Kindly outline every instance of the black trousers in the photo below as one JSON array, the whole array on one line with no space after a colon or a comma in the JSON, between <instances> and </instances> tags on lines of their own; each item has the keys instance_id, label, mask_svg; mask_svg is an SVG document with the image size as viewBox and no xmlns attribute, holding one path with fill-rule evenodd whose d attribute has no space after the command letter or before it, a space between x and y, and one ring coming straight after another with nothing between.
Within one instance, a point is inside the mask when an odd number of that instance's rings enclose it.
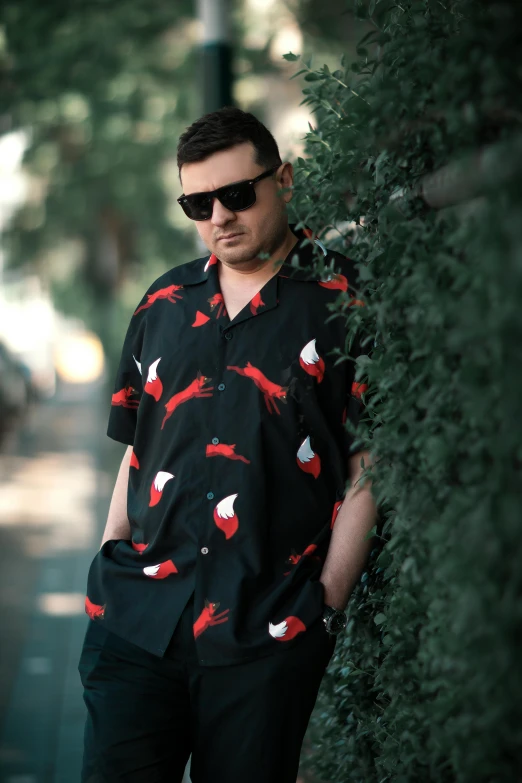
<instances>
[{"instance_id":1,"label":"black trousers","mask_svg":"<svg viewBox=\"0 0 522 783\"><path fill-rule=\"evenodd\" d=\"M88 713L86 725L82 783L180 783L191 753L191 783L295 783L303 739L324 673L335 647L335 637L329 636L321 619L302 635L300 643L287 650L246 663L216 667L200 666L196 658L192 624L192 599L185 609L164 658L159 658L105 630L101 624L90 621L79 665Z\"/></svg>"}]
</instances>

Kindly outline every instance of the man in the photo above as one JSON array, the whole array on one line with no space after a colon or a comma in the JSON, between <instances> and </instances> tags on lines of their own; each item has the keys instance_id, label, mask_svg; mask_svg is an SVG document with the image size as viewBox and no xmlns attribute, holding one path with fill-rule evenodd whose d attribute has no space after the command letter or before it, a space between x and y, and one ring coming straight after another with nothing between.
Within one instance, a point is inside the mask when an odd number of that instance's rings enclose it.
<instances>
[{"instance_id":1,"label":"man","mask_svg":"<svg viewBox=\"0 0 522 783\"><path fill-rule=\"evenodd\" d=\"M192 783L295 783L301 744L324 672L334 651L337 633L344 628L346 602L362 571L372 543L364 539L374 523L376 511L368 484L357 486L362 456L344 427L345 417L356 423L362 389L354 381L354 362L335 363L334 349L345 345L346 319L327 319L341 289L354 294L355 268L347 258L323 250L327 267L322 276L313 270L314 243L288 225L286 206L291 198L292 164L282 163L274 137L253 115L228 107L199 119L179 138L178 163L184 194L178 202L193 221L211 255L171 269L151 286L131 317L114 390L108 435L127 445L115 486L102 546L90 569L85 609L91 618L80 663L87 712L83 782L180 783L190 753Z\"/></svg>"}]
</instances>

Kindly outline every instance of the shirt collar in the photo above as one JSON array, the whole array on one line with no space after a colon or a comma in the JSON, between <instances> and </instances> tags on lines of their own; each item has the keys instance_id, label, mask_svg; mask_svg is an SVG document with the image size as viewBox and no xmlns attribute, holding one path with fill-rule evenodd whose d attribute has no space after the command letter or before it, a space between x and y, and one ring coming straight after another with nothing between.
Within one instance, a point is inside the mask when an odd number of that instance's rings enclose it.
<instances>
[{"instance_id":1,"label":"shirt collar","mask_svg":"<svg viewBox=\"0 0 522 783\"><path fill-rule=\"evenodd\" d=\"M277 274L282 277L286 277L294 280L318 282L329 275L324 268L323 260L326 262L327 250L321 242L313 236L312 230L306 228L300 229L290 224L290 228L299 240L287 256ZM318 255L318 248L321 252Z\"/></svg>"},{"instance_id":2,"label":"shirt collar","mask_svg":"<svg viewBox=\"0 0 522 783\"><path fill-rule=\"evenodd\" d=\"M289 227L297 237L298 241L279 268L277 275L291 279L305 281L321 281L328 273L322 269L322 265L317 263L317 246L322 252L322 256L326 260L327 251L320 241L313 238L312 232L308 229L297 229L294 223ZM176 267L176 280L184 286L202 283L208 280L211 266L219 262L213 254L208 257L202 258Z\"/></svg>"}]
</instances>

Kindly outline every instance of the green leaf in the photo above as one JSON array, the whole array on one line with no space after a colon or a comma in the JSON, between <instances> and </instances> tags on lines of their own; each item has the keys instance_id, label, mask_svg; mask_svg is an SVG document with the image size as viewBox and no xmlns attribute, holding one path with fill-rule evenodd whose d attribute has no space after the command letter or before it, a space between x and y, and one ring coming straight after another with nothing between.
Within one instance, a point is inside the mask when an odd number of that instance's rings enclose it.
<instances>
[{"instance_id":1,"label":"green leaf","mask_svg":"<svg viewBox=\"0 0 522 783\"><path fill-rule=\"evenodd\" d=\"M383 549L380 553L377 559L377 562L380 567L385 568L393 562L393 558L391 553L388 548L389 545Z\"/></svg>"},{"instance_id":2,"label":"green leaf","mask_svg":"<svg viewBox=\"0 0 522 783\"><path fill-rule=\"evenodd\" d=\"M358 268L358 273L361 280L365 281L369 280L373 280L374 276L372 271L370 267L368 266L362 266Z\"/></svg>"},{"instance_id":3,"label":"green leaf","mask_svg":"<svg viewBox=\"0 0 522 783\"><path fill-rule=\"evenodd\" d=\"M374 537L377 533L377 525L374 525L370 531L365 535L364 540L368 540Z\"/></svg>"},{"instance_id":4,"label":"green leaf","mask_svg":"<svg viewBox=\"0 0 522 783\"><path fill-rule=\"evenodd\" d=\"M297 78L303 74L303 73L307 73L307 69L305 68L299 70L290 77L290 80Z\"/></svg>"},{"instance_id":5,"label":"green leaf","mask_svg":"<svg viewBox=\"0 0 522 783\"><path fill-rule=\"evenodd\" d=\"M386 621L386 615L383 613L378 613L374 618L374 622L376 625L380 625Z\"/></svg>"},{"instance_id":6,"label":"green leaf","mask_svg":"<svg viewBox=\"0 0 522 783\"><path fill-rule=\"evenodd\" d=\"M366 43L372 43L378 39L380 35L382 35L380 31L372 30L359 40L358 46L362 46Z\"/></svg>"}]
</instances>

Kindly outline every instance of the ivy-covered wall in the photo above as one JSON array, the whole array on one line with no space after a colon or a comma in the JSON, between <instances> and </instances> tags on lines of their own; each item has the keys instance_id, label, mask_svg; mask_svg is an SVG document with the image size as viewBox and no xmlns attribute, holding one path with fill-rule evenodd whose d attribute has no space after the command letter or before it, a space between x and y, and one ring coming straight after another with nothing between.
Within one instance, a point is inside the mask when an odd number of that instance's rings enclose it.
<instances>
[{"instance_id":1,"label":"ivy-covered wall","mask_svg":"<svg viewBox=\"0 0 522 783\"><path fill-rule=\"evenodd\" d=\"M359 263L365 308L346 308L352 328L364 330L373 347L370 359L359 359L359 379L369 384L360 436L376 460L372 484L382 512L375 548L349 603L349 630L339 641L309 729L310 756L304 760L318 779L335 783L420 783L513 783L522 779L522 549L521 520L522 392L522 158L522 3L467 0L372 0L355 3L355 12L367 18L372 30L360 44L356 62L341 62L335 73L300 58L305 98L316 110L317 123L307 136L307 157L298 161L294 207L298 218ZM435 199L422 177L440 171Z\"/></svg>"}]
</instances>

